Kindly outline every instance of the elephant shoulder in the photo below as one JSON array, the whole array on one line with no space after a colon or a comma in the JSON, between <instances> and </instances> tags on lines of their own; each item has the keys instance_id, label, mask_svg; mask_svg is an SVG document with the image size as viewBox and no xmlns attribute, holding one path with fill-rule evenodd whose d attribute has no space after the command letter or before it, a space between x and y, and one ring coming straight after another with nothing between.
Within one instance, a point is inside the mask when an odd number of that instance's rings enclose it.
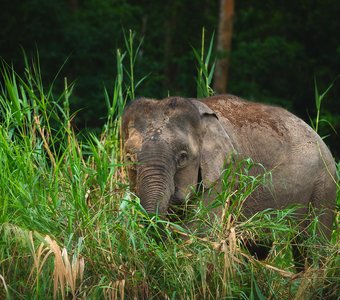
<instances>
[{"instance_id":1,"label":"elephant shoulder","mask_svg":"<svg viewBox=\"0 0 340 300\"><path fill-rule=\"evenodd\" d=\"M294 156L299 153L310 159L311 156L318 160L320 159L320 150L328 160L332 160L329 151L320 136L306 123L303 120L281 107L248 101L232 95L218 95L201 100L203 103L213 110L236 145L245 150L246 153L257 155L271 153L271 155L277 155L284 153L290 153Z\"/></svg>"}]
</instances>

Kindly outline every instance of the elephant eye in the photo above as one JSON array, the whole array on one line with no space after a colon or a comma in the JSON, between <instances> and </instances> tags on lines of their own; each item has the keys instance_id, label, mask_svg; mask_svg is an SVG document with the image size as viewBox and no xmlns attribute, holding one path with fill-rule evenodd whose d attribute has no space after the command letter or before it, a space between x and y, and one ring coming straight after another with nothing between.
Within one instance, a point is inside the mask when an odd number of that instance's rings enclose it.
<instances>
[{"instance_id":1,"label":"elephant eye","mask_svg":"<svg viewBox=\"0 0 340 300\"><path fill-rule=\"evenodd\" d=\"M132 156L131 154L127 153L125 155L125 160L128 162L132 162L133 161Z\"/></svg>"},{"instance_id":2,"label":"elephant eye","mask_svg":"<svg viewBox=\"0 0 340 300\"><path fill-rule=\"evenodd\" d=\"M128 167L132 168L130 169L135 169L136 158L134 154L129 153L125 153L125 162L127 163Z\"/></svg>"},{"instance_id":3,"label":"elephant eye","mask_svg":"<svg viewBox=\"0 0 340 300\"><path fill-rule=\"evenodd\" d=\"M177 163L178 167L182 167L184 164L188 159L188 153L185 151L183 150L178 154L177 159Z\"/></svg>"}]
</instances>

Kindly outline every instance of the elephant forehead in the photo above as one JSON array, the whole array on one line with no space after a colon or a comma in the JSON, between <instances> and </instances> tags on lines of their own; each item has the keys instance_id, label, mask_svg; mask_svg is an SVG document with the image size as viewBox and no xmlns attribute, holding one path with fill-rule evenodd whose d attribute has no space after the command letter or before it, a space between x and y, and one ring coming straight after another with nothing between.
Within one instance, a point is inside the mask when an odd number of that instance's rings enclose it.
<instances>
[{"instance_id":1,"label":"elephant forehead","mask_svg":"<svg viewBox=\"0 0 340 300\"><path fill-rule=\"evenodd\" d=\"M149 124L149 126L145 127L141 130L134 127L130 126L128 132L128 138L125 143L125 149L132 151L137 151L141 150L143 143L147 141L152 141L157 142L155 141L163 140L169 143L173 141L174 135L172 131L162 126L153 126L153 124Z\"/></svg>"},{"instance_id":2,"label":"elephant forehead","mask_svg":"<svg viewBox=\"0 0 340 300\"><path fill-rule=\"evenodd\" d=\"M158 128L153 130L149 132L149 134L145 136L143 141L161 142L162 141L166 142L167 145L176 152L176 151L181 150L185 150L189 152L193 157L197 157L199 154L200 142L196 135L193 134L188 131L184 131L178 128L174 127L169 128L168 126L164 128Z\"/></svg>"},{"instance_id":3,"label":"elephant forehead","mask_svg":"<svg viewBox=\"0 0 340 300\"><path fill-rule=\"evenodd\" d=\"M142 143L148 140L154 141L163 140L170 144L176 143L177 142L188 143L190 137L190 144L194 149L195 143L194 139L198 133L198 127L196 123L192 124L191 120L189 116L169 115L165 113L161 113L160 111L155 111L151 114L142 116L140 112L136 114L126 122L128 141L131 146L132 143L135 147L140 149Z\"/></svg>"}]
</instances>

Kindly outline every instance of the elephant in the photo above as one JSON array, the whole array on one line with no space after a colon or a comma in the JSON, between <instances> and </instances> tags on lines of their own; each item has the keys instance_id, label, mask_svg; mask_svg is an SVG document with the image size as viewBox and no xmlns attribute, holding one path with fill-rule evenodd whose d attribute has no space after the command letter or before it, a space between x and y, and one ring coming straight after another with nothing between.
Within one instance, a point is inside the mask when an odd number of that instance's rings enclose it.
<instances>
[{"instance_id":1,"label":"elephant","mask_svg":"<svg viewBox=\"0 0 340 300\"><path fill-rule=\"evenodd\" d=\"M300 205L299 211L301 220L307 216L310 207L323 212L319 216L320 233L329 239L332 231L336 201L336 166L330 151L319 135L301 119L280 107L248 101L233 95L216 95L202 99L196 99L176 97L169 97L162 100L143 98L136 99L129 104L123 113L122 124L125 158L128 165L128 174L131 188L139 198L146 212L166 215L171 204L183 203L192 191L192 187L197 187L200 182L207 188L218 183L226 163L231 163L236 159L250 158L271 172L271 187L259 189L250 201L246 201L244 210L248 216L269 208L280 209L296 204ZM293 254L297 268L301 270L304 261L303 253L293 246ZM309 225L304 222L300 223L303 228Z\"/></svg>"}]
</instances>

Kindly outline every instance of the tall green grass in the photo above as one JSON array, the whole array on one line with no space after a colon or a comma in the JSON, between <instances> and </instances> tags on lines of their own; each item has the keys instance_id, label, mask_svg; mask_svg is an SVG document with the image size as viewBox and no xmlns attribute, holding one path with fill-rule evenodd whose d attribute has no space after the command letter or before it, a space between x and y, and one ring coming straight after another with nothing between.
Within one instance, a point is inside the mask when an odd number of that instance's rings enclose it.
<instances>
[{"instance_id":1,"label":"tall green grass","mask_svg":"<svg viewBox=\"0 0 340 300\"><path fill-rule=\"evenodd\" d=\"M205 28L202 28L201 43L201 47L199 51L193 47L193 53L196 60L197 66L197 75L196 79L197 93L197 98L201 98L211 96L215 93L211 87L215 66L216 60L212 64L211 62L213 47L214 38L214 34L211 36L208 49L205 49Z\"/></svg>"},{"instance_id":2,"label":"tall green grass","mask_svg":"<svg viewBox=\"0 0 340 300\"><path fill-rule=\"evenodd\" d=\"M210 192L214 199L208 206L198 193L184 208L174 207L175 214L166 219L147 215L136 197L130 192L122 156L121 121L120 117L127 101L134 97L135 90L141 82L133 76L139 45L134 45L134 35L130 32L126 40L127 51L117 50L117 74L112 95L105 90L102 96L108 107L108 119L99 138L91 133L85 140L78 138L72 127L72 114L69 109L73 85L64 79L64 92L59 96L55 96L52 85L46 89L42 82L38 57L33 63L26 60L25 73L20 77L10 66L3 63L1 69L0 122L0 299L236 299L300 299L305 297L335 298L339 281L339 235L335 229L332 242L315 243L315 234L304 244L314 253L322 253L325 264L318 266L318 259L304 275L295 275L289 244L296 231L294 224L294 208L278 211L267 210L247 219L242 218L242 205L253 191L270 179L270 174L264 170L263 175L254 178L249 171L255 167L261 167L248 160L226 168L222 181L223 188L221 193ZM247 252L242 243L253 238L266 242L270 237L275 241L267 261L259 262ZM204 70L210 58L205 58L203 45L198 82L202 82L201 95L209 91L209 73ZM222 222L213 216L215 207L222 207ZM237 191L232 184L237 181L240 185Z\"/></svg>"}]
</instances>

